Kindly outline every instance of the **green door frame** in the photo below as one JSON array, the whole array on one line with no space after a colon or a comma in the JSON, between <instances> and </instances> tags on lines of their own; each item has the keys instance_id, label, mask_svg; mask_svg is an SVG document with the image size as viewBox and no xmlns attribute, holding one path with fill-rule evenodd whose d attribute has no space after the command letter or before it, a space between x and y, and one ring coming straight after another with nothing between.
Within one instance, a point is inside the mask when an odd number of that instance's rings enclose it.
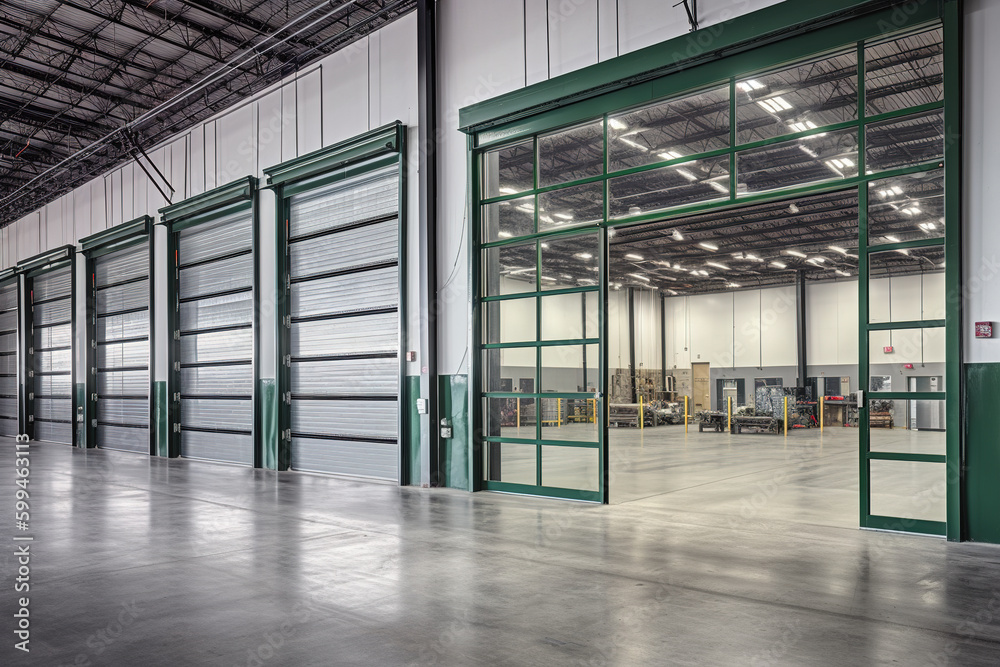
<instances>
[{"instance_id":1,"label":"green door frame","mask_svg":"<svg viewBox=\"0 0 1000 667\"><path fill-rule=\"evenodd\" d=\"M535 235L481 242L481 206L560 188L568 184L530 190L488 198L481 198L480 156L489 150L545 132L604 117L611 112L728 82L734 106L736 79L813 57L857 47L859 55L859 112L855 120L739 146L740 151L830 131L857 129L860 159L864 154L865 124L943 108L946 116L945 167L946 197L946 265L947 309L945 325L947 342L947 411L949 427L947 435L948 526L909 522L905 528L912 532L945 533L950 540L961 540L961 345L960 338L961 304L960 236L961 0L896 6L884 1L833 0L820 9L812 2L786 2L739 18L724 31L712 27L460 110L460 126L469 136L470 218L474 232L470 236L472 319L469 348L476 351L470 369L470 405L474 407L470 463L473 490L496 488L483 479L484 420L482 350L492 347L483 343L482 304L502 297L482 298L482 250L549 236ZM865 118L863 58L865 42L939 24L943 27L945 48L945 100ZM856 177L743 196L731 186L728 198L610 221L608 214L608 198L605 191L605 216L598 228L632 224L818 192L855 188L859 191L859 233L867 235L866 192L869 181L939 168L940 164L923 164L868 175L862 168ZM736 181L735 117L731 118L730 148L621 171L615 177L693 160L730 155L731 185ZM861 446L863 527L901 529L868 514L868 433ZM601 257L602 338L606 340L606 237ZM860 348L859 377L867 373L868 324L859 326L865 347ZM867 253L859 254L865 272L859 274L859 291L867 286ZM608 459L606 425L601 441L605 480ZM608 180L606 153L604 175L576 181L571 185ZM539 487L500 489L539 495ZM867 317L867 296L859 295L859 307ZM608 502L608 485L603 485L600 501ZM667 63L650 70L649 62ZM602 350L604 375L607 362Z\"/></svg>"},{"instance_id":2,"label":"green door frame","mask_svg":"<svg viewBox=\"0 0 1000 667\"><path fill-rule=\"evenodd\" d=\"M399 120L352 138L263 170L268 179L265 188L274 190L277 201L275 225L276 235L276 361L277 400L273 443L269 436L265 441L265 467L287 471L291 462L291 326L289 234L290 197L396 163L399 177L398 221L398 237L399 259L397 268L399 295L399 377L398 392L399 416L397 424L399 456L398 466L400 486L410 484L410 458L408 436L410 419L405 379L405 356L402 351L407 350L407 237L406 194L407 190L406 127Z\"/></svg>"},{"instance_id":3,"label":"green door frame","mask_svg":"<svg viewBox=\"0 0 1000 667\"><path fill-rule=\"evenodd\" d=\"M153 325L155 313L153 263L154 265L153 218L149 216L143 216L92 235L80 240L81 252L84 258L86 282L86 321L85 376L84 425L82 429L84 447L96 448L97 413L98 407L96 335L96 303L95 260L102 256L146 242L149 262L147 273L148 288L149 338L149 377L148 398L149 408L148 453L155 456L155 422L153 417L156 413L154 382L153 356L155 348L155 329Z\"/></svg>"}]
</instances>

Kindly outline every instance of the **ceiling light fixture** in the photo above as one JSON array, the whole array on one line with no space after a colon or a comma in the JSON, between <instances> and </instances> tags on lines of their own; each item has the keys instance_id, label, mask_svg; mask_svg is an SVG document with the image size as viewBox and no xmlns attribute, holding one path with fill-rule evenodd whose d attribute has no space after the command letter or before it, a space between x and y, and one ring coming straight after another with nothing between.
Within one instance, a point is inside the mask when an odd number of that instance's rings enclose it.
<instances>
[{"instance_id":1,"label":"ceiling light fixture","mask_svg":"<svg viewBox=\"0 0 1000 667\"><path fill-rule=\"evenodd\" d=\"M636 142L625 138L621 136L618 140L626 144L644 152L648 152L648 148Z\"/></svg>"},{"instance_id":2,"label":"ceiling light fixture","mask_svg":"<svg viewBox=\"0 0 1000 667\"><path fill-rule=\"evenodd\" d=\"M835 273L841 276L848 277L852 276L851 275L850 273L838 269L834 271L836 272Z\"/></svg>"},{"instance_id":3,"label":"ceiling light fixture","mask_svg":"<svg viewBox=\"0 0 1000 667\"><path fill-rule=\"evenodd\" d=\"M678 159L684 157L683 155L673 150L662 152L657 155L665 160L669 160Z\"/></svg>"},{"instance_id":4,"label":"ceiling light fixture","mask_svg":"<svg viewBox=\"0 0 1000 667\"><path fill-rule=\"evenodd\" d=\"M708 185L714 189L724 194L729 194L729 189L716 181L707 181Z\"/></svg>"},{"instance_id":5,"label":"ceiling light fixture","mask_svg":"<svg viewBox=\"0 0 1000 667\"><path fill-rule=\"evenodd\" d=\"M710 266L724 270L731 270L728 266L719 262L709 261L706 262L706 266Z\"/></svg>"},{"instance_id":6,"label":"ceiling light fixture","mask_svg":"<svg viewBox=\"0 0 1000 667\"><path fill-rule=\"evenodd\" d=\"M635 273L630 273L629 276L642 280L646 282L650 282L649 278L643 275Z\"/></svg>"},{"instance_id":7,"label":"ceiling light fixture","mask_svg":"<svg viewBox=\"0 0 1000 667\"><path fill-rule=\"evenodd\" d=\"M573 256L581 259L586 260L590 260L593 256L589 253L578 253Z\"/></svg>"},{"instance_id":8,"label":"ceiling light fixture","mask_svg":"<svg viewBox=\"0 0 1000 667\"><path fill-rule=\"evenodd\" d=\"M514 189L509 187L502 187L498 189L501 194L514 194L518 191Z\"/></svg>"},{"instance_id":9,"label":"ceiling light fixture","mask_svg":"<svg viewBox=\"0 0 1000 667\"><path fill-rule=\"evenodd\" d=\"M769 264L772 266L780 269L784 269L788 267L785 263L778 261L773 261Z\"/></svg>"},{"instance_id":10,"label":"ceiling light fixture","mask_svg":"<svg viewBox=\"0 0 1000 667\"><path fill-rule=\"evenodd\" d=\"M674 230L671 235L672 238L676 241L683 241L684 237L681 231L679 230Z\"/></svg>"},{"instance_id":11,"label":"ceiling light fixture","mask_svg":"<svg viewBox=\"0 0 1000 667\"><path fill-rule=\"evenodd\" d=\"M513 235L509 232L503 231L499 231L497 235L501 238L511 238L512 236Z\"/></svg>"},{"instance_id":12,"label":"ceiling light fixture","mask_svg":"<svg viewBox=\"0 0 1000 667\"><path fill-rule=\"evenodd\" d=\"M737 87L744 92L749 92L753 90L757 90L761 89L765 87L765 85L756 80L750 79L751 80L742 81L737 83Z\"/></svg>"},{"instance_id":13,"label":"ceiling light fixture","mask_svg":"<svg viewBox=\"0 0 1000 667\"><path fill-rule=\"evenodd\" d=\"M806 258L807 256L806 254L801 252L797 250L785 250L784 253L785 254L802 258Z\"/></svg>"},{"instance_id":14,"label":"ceiling light fixture","mask_svg":"<svg viewBox=\"0 0 1000 667\"><path fill-rule=\"evenodd\" d=\"M886 235L885 238L889 241L893 243L899 243L900 241L901 240L897 237L892 235Z\"/></svg>"},{"instance_id":15,"label":"ceiling light fixture","mask_svg":"<svg viewBox=\"0 0 1000 667\"><path fill-rule=\"evenodd\" d=\"M834 251L843 255L847 255L848 254L846 249L842 247L838 246L834 246L832 245L827 247L829 248L829 249Z\"/></svg>"},{"instance_id":16,"label":"ceiling light fixture","mask_svg":"<svg viewBox=\"0 0 1000 667\"><path fill-rule=\"evenodd\" d=\"M613 129L618 131L622 131L627 129L627 125L619 119L615 118L609 118L609 126Z\"/></svg>"},{"instance_id":17,"label":"ceiling light fixture","mask_svg":"<svg viewBox=\"0 0 1000 667\"><path fill-rule=\"evenodd\" d=\"M682 168L677 168L676 172L688 180L692 182L698 180L698 177L690 171L686 169Z\"/></svg>"},{"instance_id":18,"label":"ceiling light fixture","mask_svg":"<svg viewBox=\"0 0 1000 667\"><path fill-rule=\"evenodd\" d=\"M718 246L712 243L708 242L699 242L698 245L703 248L712 251L718 251Z\"/></svg>"},{"instance_id":19,"label":"ceiling light fixture","mask_svg":"<svg viewBox=\"0 0 1000 667\"><path fill-rule=\"evenodd\" d=\"M643 261L644 257L640 255L633 253L628 253L624 255L626 258L638 261Z\"/></svg>"},{"instance_id":20,"label":"ceiling light fixture","mask_svg":"<svg viewBox=\"0 0 1000 667\"><path fill-rule=\"evenodd\" d=\"M572 220L574 215L562 213L556 213L555 216L564 220Z\"/></svg>"}]
</instances>

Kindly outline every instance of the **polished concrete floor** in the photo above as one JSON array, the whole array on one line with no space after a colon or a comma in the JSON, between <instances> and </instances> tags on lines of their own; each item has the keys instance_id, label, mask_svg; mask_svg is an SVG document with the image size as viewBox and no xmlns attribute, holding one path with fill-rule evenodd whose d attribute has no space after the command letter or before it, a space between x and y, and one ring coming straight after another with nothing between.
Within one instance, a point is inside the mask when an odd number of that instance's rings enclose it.
<instances>
[{"instance_id":1,"label":"polished concrete floor","mask_svg":"<svg viewBox=\"0 0 1000 667\"><path fill-rule=\"evenodd\" d=\"M34 443L31 448L31 654L13 651L11 586L18 566L9 546L2 560L3 665L547 665L997 665L1000 658L1000 547L858 530L819 505L789 511L805 491L793 471L768 478L734 477L750 509L733 514L733 501L696 494L699 463L688 470L684 488L605 506L501 495L407 488L292 473L277 474L234 467ZM0 439L0 470L8 471L3 494L13 507L13 442ZM823 452L799 464L806 470L842 456L826 441ZM0 529L10 546L12 507L0 513ZM848 509L850 490L825 496ZM616 474L639 475L642 460Z\"/></svg>"}]
</instances>

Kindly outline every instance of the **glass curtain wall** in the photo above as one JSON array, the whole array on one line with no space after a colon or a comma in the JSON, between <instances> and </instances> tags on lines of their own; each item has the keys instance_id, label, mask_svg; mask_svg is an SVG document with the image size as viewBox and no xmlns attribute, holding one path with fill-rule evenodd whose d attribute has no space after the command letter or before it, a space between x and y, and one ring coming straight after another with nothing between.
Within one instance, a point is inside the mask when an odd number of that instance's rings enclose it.
<instances>
[{"instance_id":1,"label":"glass curtain wall","mask_svg":"<svg viewBox=\"0 0 1000 667\"><path fill-rule=\"evenodd\" d=\"M945 313L943 281L920 276L946 273L944 230L959 221L943 209L946 152L943 27L936 22L908 32L851 42L790 62L780 44L765 48L748 62L765 62L771 53L778 64L716 81L684 93L613 110L591 120L547 130L544 118L521 124L515 139L501 139L502 131L481 133L474 144L472 165L478 233L477 324L479 329L483 488L607 501L605 438L607 242L619 226L810 193L850 189L860 203L861 369L884 361L867 353L888 335L906 343L891 364L936 360L957 362L953 348L944 349L942 329L957 324L957 313ZM867 416L861 433L862 525L884 526L887 517L930 519L932 523L907 523L906 530L940 531L941 506L926 512L908 512L895 501L913 491L879 483L882 465L910 466L905 475L920 489L944 475L944 431L919 442L883 443L873 430L871 451ZM873 389L866 398L911 423L933 423L947 397L942 377L931 390L930 379L887 391ZM649 272L670 274L675 266L650 266L630 277L638 287L651 282ZM906 292L922 283L933 286L915 303ZM893 297L891 312L878 298ZM550 113L550 127L558 124L558 111ZM931 474L915 466L937 466Z\"/></svg>"}]
</instances>

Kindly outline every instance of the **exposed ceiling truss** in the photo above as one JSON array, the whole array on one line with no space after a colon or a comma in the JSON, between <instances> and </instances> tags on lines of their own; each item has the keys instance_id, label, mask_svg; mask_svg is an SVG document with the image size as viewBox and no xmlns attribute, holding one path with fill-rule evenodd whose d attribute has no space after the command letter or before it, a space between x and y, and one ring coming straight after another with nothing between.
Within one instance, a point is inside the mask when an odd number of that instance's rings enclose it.
<instances>
[{"instance_id":1,"label":"exposed ceiling truss","mask_svg":"<svg viewBox=\"0 0 1000 667\"><path fill-rule=\"evenodd\" d=\"M185 130L414 9L416 0L99 0L14 0L0 2L0 226L6 225L179 132Z\"/></svg>"}]
</instances>

